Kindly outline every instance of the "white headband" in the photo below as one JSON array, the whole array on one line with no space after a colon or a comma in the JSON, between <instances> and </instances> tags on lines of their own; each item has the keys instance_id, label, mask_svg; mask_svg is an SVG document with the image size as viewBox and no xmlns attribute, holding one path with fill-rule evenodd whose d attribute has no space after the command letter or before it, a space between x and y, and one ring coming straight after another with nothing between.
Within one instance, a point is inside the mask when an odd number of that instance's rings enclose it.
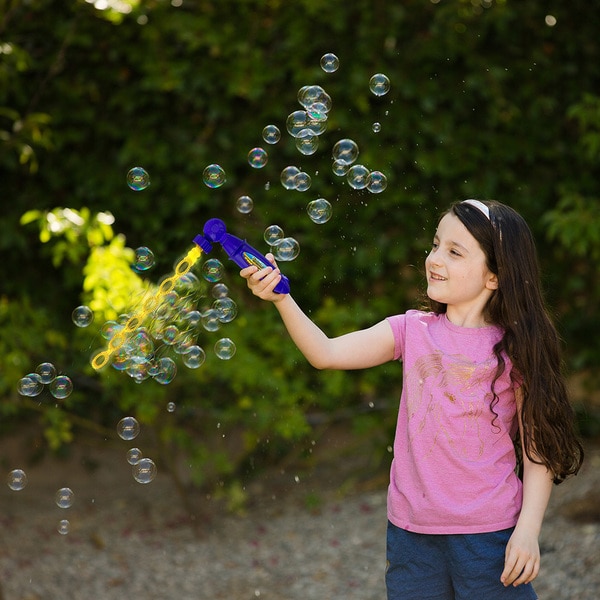
<instances>
[{"instance_id":1,"label":"white headband","mask_svg":"<svg viewBox=\"0 0 600 600\"><path fill-rule=\"evenodd\" d=\"M482 202L478 200L472 199L468 199L463 201L463 203L467 203L477 208L478 209L486 216L489 221L490 219L490 214L489 207L487 206Z\"/></svg>"}]
</instances>

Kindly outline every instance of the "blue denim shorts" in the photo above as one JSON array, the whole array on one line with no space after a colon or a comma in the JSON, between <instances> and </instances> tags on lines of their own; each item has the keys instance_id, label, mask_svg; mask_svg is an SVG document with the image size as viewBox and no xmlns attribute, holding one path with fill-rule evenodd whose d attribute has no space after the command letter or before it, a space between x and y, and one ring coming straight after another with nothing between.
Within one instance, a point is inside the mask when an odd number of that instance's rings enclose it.
<instances>
[{"instance_id":1,"label":"blue denim shorts","mask_svg":"<svg viewBox=\"0 0 600 600\"><path fill-rule=\"evenodd\" d=\"M537 596L531 584L505 587L499 580L504 567L505 550L513 529L490 533L451 535L439 535L419 534L403 530L388 522L387 537L387 555L386 584L388 600L536 600Z\"/></svg>"}]
</instances>

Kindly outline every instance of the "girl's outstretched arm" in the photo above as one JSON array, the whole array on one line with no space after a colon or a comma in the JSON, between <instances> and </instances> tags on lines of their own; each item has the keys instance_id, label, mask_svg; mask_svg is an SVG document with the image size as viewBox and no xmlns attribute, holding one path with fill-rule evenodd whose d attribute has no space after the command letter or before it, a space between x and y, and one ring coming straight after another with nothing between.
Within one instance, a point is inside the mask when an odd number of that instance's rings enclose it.
<instances>
[{"instance_id":1,"label":"girl's outstretched arm","mask_svg":"<svg viewBox=\"0 0 600 600\"><path fill-rule=\"evenodd\" d=\"M320 369L360 369L378 365L394 359L394 340L391 327L386 321L382 321L367 329L357 331L330 339L302 310L289 294L278 294L272 291L282 277L278 268L273 269L269 267L260 270L254 265L241 270L240 275L246 279L248 286L255 296L274 303L292 339L301 352L314 367ZM273 256L267 255L268 260L275 264Z\"/></svg>"},{"instance_id":2,"label":"girl's outstretched arm","mask_svg":"<svg viewBox=\"0 0 600 600\"><path fill-rule=\"evenodd\" d=\"M553 484L553 476L544 465L531 461L527 456L523 442L523 430L521 417L522 395L522 389L517 389L517 407L522 444L523 466L523 502L519 518L514 531L507 545L505 559L505 567L500 579L505 586L511 585L515 586L533 581L537 577L540 566L539 536L544 516L549 500Z\"/></svg>"}]
</instances>

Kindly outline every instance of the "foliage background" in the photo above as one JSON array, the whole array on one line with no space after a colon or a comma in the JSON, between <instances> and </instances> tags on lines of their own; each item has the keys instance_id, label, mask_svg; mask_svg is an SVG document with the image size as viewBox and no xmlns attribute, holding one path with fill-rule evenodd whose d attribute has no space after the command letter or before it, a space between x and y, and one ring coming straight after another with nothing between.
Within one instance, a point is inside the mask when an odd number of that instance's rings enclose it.
<instances>
[{"instance_id":1,"label":"foliage background","mask_svg":"<svg viewBox=\"0 0 600 600\"><path fill-rule=\"evenodd\" d=\"M88 330L76 330L70 320L71 309L94 295L84 281L104 267L109 272L108 289L145 285L123 269L136 246L150 246L159 261L148 277L156 283L188 249L207 218L223 217L232 233L267 251L261 233L275 222L300 241L302 254L284 267L298 301L332 336L418 305L422 288L421 267L438 214L452 201L469 197L498 199L515 207L528 220L536 236L549 300L565 342L568 367L573 374L594 374L600 352L598 261L600 257L600 184L596 173L600 155L599 12L586 1L533 3L514 0L295 0L155 0L92 2L80 0L0 0L0 249L3 275L0 285L0 429L6 432L35 423L44 439L36 445L59 451L79 436L115 439L114 423L126 413L135 414L152 434L149 444L181 485L220 486L239 496L243 479L257 467L290 454L307 456L327 424L346 419L377 464L386 462L400 386L400 367L394 364L359 373L324 373L312 371L287 339L273 311L252 299L230 262L225 278L241 314L226 330L239 349L231 362L210 357L198 371L183 371L170 386L138 385L116 372L95 374L88 364L101 318ZM301 156L285 131L286 115L299 108L296 91L305 84L321 84L333 99L333 108L317 154ZM387 173L389 188L379 196L354 190L329 172L331 147L341 137L355 138L361 150L360 163ZM15 393L18 379L47 359L75 380L75 393L62 404L28 401ZM252 170L245 159L249 149L262 143L261 130L272 122L284 132L265 169ZM309 192L285 191L279 184L279 171L291 163L314 175ZM306 217L306 202L321 196L331 200L335 215L326 225L317 226ZM125 173L135 164L147 168L153 185L139 194L125 186ZM222 188L210 190L200 180L208 163L222 164L229 178ZM368 80L375 71L389 75L392 90L380 99L369 93ZM325 51L340 57L340 70L327 75L318 64ZM579 404L583 432L597 433L590 405ZM255 208L248 216L235 211L235 199L243 193L253 197ZM165 415L167 401L177 402L177 412Z\"/></svg>"}]
</instances>

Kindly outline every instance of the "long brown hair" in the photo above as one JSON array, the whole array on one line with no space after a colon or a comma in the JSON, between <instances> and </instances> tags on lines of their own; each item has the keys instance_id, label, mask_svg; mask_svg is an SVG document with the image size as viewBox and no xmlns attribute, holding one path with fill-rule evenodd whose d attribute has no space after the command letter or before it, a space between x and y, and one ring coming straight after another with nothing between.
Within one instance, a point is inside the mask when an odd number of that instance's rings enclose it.
<instances>
[{"instance_id":1,"label":"long brown hair","mask_svg":"<svg viewBox=\"0 0 600 600\"><path fill-rule=\"evenodd\" d=\"M488 269L498 277L498 289L494 291L484 309L484 319L502 328L504 335L493 349L499 364L492 385L493 401L491 406L492 412L497 399L493 385L505 369L504 355L509 357L521 379L523 392L522 419L525 452L531 461L545 465L553 475L555 483L559 483L568 477L577 473L583 461L584 451L575 431L575 415L567 393L561 354L561 341L547 310L542 294L538 260L533 236L526 222L514 209L495 201L484 201L489 210L489 218L478 208L467 202L455 202L448 211L458 217L480 245L486 256ZM446 312L447 305L430 300L431 310L438 314Z\"/></svg>"}]
</instances>

